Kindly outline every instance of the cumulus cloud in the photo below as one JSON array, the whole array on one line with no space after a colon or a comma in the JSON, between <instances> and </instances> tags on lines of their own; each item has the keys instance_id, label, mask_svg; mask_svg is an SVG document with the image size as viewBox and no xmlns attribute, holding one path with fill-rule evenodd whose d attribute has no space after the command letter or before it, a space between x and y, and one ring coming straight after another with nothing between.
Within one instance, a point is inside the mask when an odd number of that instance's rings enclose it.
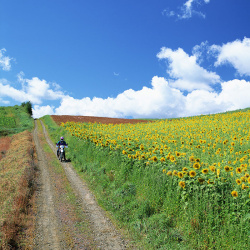
<instances>
[{"instance_id":1,"label":"cumulus cloud","mask_svg":"<svg viewBox=\"0 0 250 250\"><path fill-rule=\"evenodd\" d=\"M174 52L172 49L163 47L157 55L158 59L166 59L169 64L167 72L172 79L173 77L172 86L173 86L181 90L191 91L197 89L212 90L211 85L215 84L220 82L220 77L214 72L210 72L200 66L197 62L197 55L190 56L180 48Z\"/></svg>"},{"instance_id":2,"label":"cumulus cloud","mask_svg":"<svg viewBox=\"0 0 250 250\"><path fill-rule=\"evenodd\" d=\"M61 90L60 85L42 80L36 77L30 79L26 79L23 72L18 74L18 80L21 86L20 89L15 88L5 79L0 79L0 103L9 102L4 98L10 98L16 101L31 101L33 105L33 115L35 119L48 114L65 115L78 115L93 116L147 118L163 118L193 116L194 115L215 113L250 107L250 81L234 79L226 82L221 80L219 75L214 72L208 71L199 64L204 58L203 54L208 50L216 52L217 62L223 53L223 46L210 48L206 42L194 47L191 56L182 49L173 50L165 47L161 49L157 56L160 60L166 60L168 77L166 78L154 76L149 87L144 87L139 90L128 89L113 98L109 97L105 99L96 97L92 98L86 97L77 100L73 97L65 94ZM47 100L60 102L60 104L51 106L43 103ZM245 38L239 45L247 48L247 41ZM238 66L240 71L243 66Z\"/></svg>"},{"instance_id":3,"label":"cumulus cloud","mask_svg":"<svg viewBox=\"0 0 250 250\"><path fill-rule=\"evenodd\" d=\"M21 90L13 87L5 80L4 79L0 80L0 90L1 88L0 97L3 98L10 98L16 101L24 102L25 101L30 101L34 104L40 104L45 100L58 100L64 97L64 95L62 91L55 90L51 85L54 85L49 83L48 83L44 80L40 80L39 78L35 77L31 79L24 79L23 77L23 73L22 73L18 75L19 82L22 84ZM55 87L58 88L57 84Z\"/></svg>"},{"instance_id":4,"label":"cumulus cloud","mask_svg":"<svg viewBox=\"0 0 250 250\"><path fill-rule=\"evenodd\" d=\"M33 116L34 118L38 118L46 115L53 115L54 113L54 106L50 106L48 105L44 106L34 105L32 109Z\"/></svg>"},{"instance_id":5,"label":"cumulus cloud","mask_svg":"<svg viewBox=\"0 0 250 250\"><path fill-rule=\"evenodd\" d=\"M211 47L211 51L216 53L217 55L217 61L215 62L215 66L219 66L227 63L232 65L237 71L240 75L243 75L250 76L250 66L249 68L250 62L250 38L245 37L242 41L238 40L221 45L223 46L213 45Z\"/></svg>"},{"instance_id":6,"label":"cumulus cloud","mask_svg":"<svg viewBox=\"0 0 250 250\"><path fill-rule=\"evenodd\" d=\"M10 61L13 59L7 56L4 56L4 54L6 51L6 49L4 48L0 50L0 68L2 68L2 70L7 71L9 71L11 68L11 66Z\"/></svg>"},{"instance_id":7,"label":"cumulus cloud","mask_svg":"<svg viewBox=\"0 0 250 250\"><path fill-rule=\"evenodd\" d=\"M155 76L152 80L150 88L144 87L140 90L136 91L131 89L125 91L114 98L106 98L108 99L97 98L89 99L91 98L75 99L72 97L68 96L62 99L60 106L54 110L54 114L61 115L79 115L94 116L117 117L124 117L131 116L135 118L156 118L179 117L192 116L202 114L209 114L250 107L250 99L248 98L250 91L250 82L235 79L235 80L221 83L222 91L219 93L202 89L192 91L188 95L184 95L181 91L170 86L168 81L164 78Z\"/></svg>"},{"instance_id":8,"label":"cumulus cloud","mask_svg":"<svg viewBox=\"0 0 250 250\"><path fill-rule=\"evenodd\" d=\"M164 78L155 76L152 80L151 84L151 88L145 87L137 91L131 89L127 90L120 94L115 98L110 98L104 99L95 97L91 100L90 98L77 99L77 100L69 96L63 99L59 108L55 109L55 114L72 114L72 110L74 115L102 116L115 117L124 117L128 116L137 117L157 117L177 115L182 109L184 103L181 92L177 89L170 87L168 83Z\"/></svg>"}]
</instances>

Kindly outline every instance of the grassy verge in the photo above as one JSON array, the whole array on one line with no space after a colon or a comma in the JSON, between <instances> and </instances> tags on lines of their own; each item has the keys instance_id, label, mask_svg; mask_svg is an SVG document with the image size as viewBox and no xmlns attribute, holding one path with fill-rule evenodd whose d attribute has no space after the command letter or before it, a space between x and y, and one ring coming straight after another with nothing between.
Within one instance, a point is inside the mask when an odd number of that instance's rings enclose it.
<instances>
[{"instance_id":1,"label":"grassy verge","mask_svg":"<svg viewBox=\"0 0 250 250\"><path fill-rule=\"evenodd\" d=\"M24 132L14 135L9 149L5 157L0 162L0 208L1 206L0 215L0 248L6 249L13 248L32 248L32 243L34 220L32 209L32 196L35 189L35 185L34 181L35 175L35 158L34 147L31 133L25 130Z\"/></svg>"},{"instance_id":2,"label":"grassy verge","mask_svg":"<svg viewBox=\"0 0 250 250\"><path fill-rule=\"evenodd\" d=\"M90 226L82 209L82 206L77 196L74 192L67 178L64 170L57 158L47 143L44 137L42 132L42 128L40 122L38 122L39 137L41 144L46 156L50 177L54 187L53 192L55 199L54 198L56 214L59 218L59 220L63 222L61 225L62 226L61 231L64 235L64 240L66 244L67 249L71 249L74 248L78 249L84 245L88 249L92 249L94 245L93 240L91 236Z\"/></svg>"},{"instance_id":3,"label":"grassy verge","mask_svg":"<svg viewBox=\"0 0 250 250\"><path fill-rule=\"evenodd\" d=\"M4 107L0 107L0 137L3 136L10 135L8 136L27 130L31 131L34 127L34 123L32 118L28 112L26 106L20 106L16 105L14 106Z\"/></svg>"}]
</instances>

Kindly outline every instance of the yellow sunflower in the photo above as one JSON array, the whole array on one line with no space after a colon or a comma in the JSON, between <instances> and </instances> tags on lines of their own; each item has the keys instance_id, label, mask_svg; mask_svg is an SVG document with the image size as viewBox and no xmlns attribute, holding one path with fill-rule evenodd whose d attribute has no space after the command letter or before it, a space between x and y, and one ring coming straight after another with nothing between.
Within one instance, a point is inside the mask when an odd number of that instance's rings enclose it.
<instances>
[{"instance_id":1,"label":"yellow sunflower","mask_svg":"<svg viewBox=\"0 0 250 250\"><path fill-rule=\"evenodd\" d=\"M231 194L233 197L238 197L238 192L236 191L232 191Z\"/></svg>"},{"instance_id":2,"label":"yellow sunflower","mask_svg":"<svg viewBox=\"0 0 250 250\"><path fill-rule=\"evenodd\" d=\"M185 187L185 182L184 181L180 181L179 184L180 187L184 189Z\"/></svg>"}]
</instances>

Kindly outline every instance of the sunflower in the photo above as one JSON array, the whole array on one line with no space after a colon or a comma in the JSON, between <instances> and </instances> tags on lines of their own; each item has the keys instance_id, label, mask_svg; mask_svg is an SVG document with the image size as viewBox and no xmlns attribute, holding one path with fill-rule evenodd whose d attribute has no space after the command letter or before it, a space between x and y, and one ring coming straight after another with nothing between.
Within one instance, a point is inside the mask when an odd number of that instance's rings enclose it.
<instances>
[{"instance_id":1,"label":"sunflower","mask_svg":"<svg viewBox=\"0 0 250 250\"><path fill-rule=\"evenodd\" d=\"M163 169L162 172L165 173L166 173L166 169Z\"/></svg>"},{"instance_id":2,"label":"sunflower","mask_svg":"<svg viewBox=\"0 0 250 250\"><path fill-rule=\"evenodd\" d=\"M202 182L206 181L202 178L198 178L199 183L202 184L204 183Z\"/></svg>"},{"instance_id":3,"label":"sunflower","mask_svg":"<svg viewBox=\"0 0 250 250\"><path fill-rule=\"evenodd\" d=\"M227 173L228 172L230 171L230 167L229 166L225 166L224 169Z\"/></svg>"},{"instance_id":4,"label":"sunflower","mask_svg":"<svg viewBox=\"0 0 250 250\"><path fill-rule=\"evenodd\" d=\"M151 158L154 162L158 162L156 161L158 160L156 156L154 156Z\"/></svg>"},{"instance_id":5,"label":"sunflower","mask_svg":"<svg viewBox=\"0 0 250 250\"><path fill-rule=\"evenodd\" d=\"M194 156L190 156L189 159L189 161L194 162L195 160Z\"/></svg>"},{"instance_id":6,"label":"sunflower","mask_svg":"<svg viewBox=\"0 0 250 250\"><path fill-rule=\"evenodd\" d=\"M181 172L178 172L178 176L179 178L183 178L184 176L185 175Z\"/></svg>"},{"instance_id":7,"label":"sunflower","mask_svg":"<svg viewBox=\"0 0 250 250\"><path fill-rule=\"evenodd\" d=\"M203 174L207 174L209 170L206 168L207 169L203 169L202 172Z\"/></svg>"},{"instance_id":8,"label":"sunflower","mask_svg":"<svg viewBox=\"0 0 250 250\"><path fill-rule=\"evenodd\" d=\"M167 174L168 176L172 176L172 171L168 171Z\"/></svg>"},{"instance_id":9,"label":"sunflower","mask_svg":"<svg viewBox=\"0 0 250 250\"><path fill-rule=\"evenodd\" d=\"M165 162L165 158L163 157L161 157L160 161L163 162Z\"/></svg>"},{"instance_id":10,"label":"sunflower","mask_svg":"<svg viewBox=\"0 0 250 250\"><path fill-rule=\"evenodd\" d=\"M238 174L242 172L242 169L239 167L236 168L236 173Z\"/></svg>"},{"instance_id":11,"label":"sunflower","mask_svg":"<svg viewBox=\"0 0 250 250\"><path fill-rule=\"evenodd\" d=\"M209 184L214 184L214 180L213 182L210 178L207 182Z\"/></svg>"},{"instance_id":12,"label":"sunflower","mask_svg":"<svg viewBox=\"0 0 250 250\"><path fill-rule=\"evenodd\" d=\"M170 157L170 161L173 162L175 161L175 158L172 154Z\"/></svg>"},{"instance_id":13,"label":"sunflower","mask_svg":"<svg viewBox=\"0 0 250 250\"><path fill-rule=\"evenodd\" d=\"M236 179L236 183L239 185L243 182L239 179Z\"/></svg>"},{"instance_id":14,"label":"sunflower","mask_svg":"<svg viewBox=\"0 0 250 250\"><path fill-rule=\"evenodd\" d=\"M247 181L247 178L244 176L242 176L241 179L244 183L245 182Z\"/></svg>"},{"instance_id":15,"label":"sunflower","mask_svg":"<svg viewBox=\"0 0 250 250\"><path fill-rule=\"evenodd\" d=\"M182 154L180 152L176 152L176 156L178 157Z\"/></svg>"},{"instance_id":16,"label":"sunflower","mask_svg":"<svg viewBox=\"0 0 250 250\"><path fill-rule=\"evenodd\" d=\"M195 177L196 176L196 172L193 170L192 169L189 173L190 178L191 177Z\"/></svg>"},{"instance_id":17,"label":"sunflower","mask_svg":"<svg viewBox=\"0 0 250 250\"><path fill-rule=\"evenodd\" d=\"M173 175L177 176L178 174L178 173L175 169L173 172Z\"/></svg>"},{"instance_id":18,"label":"sunflower","mask_svg":"<svg viewBox=\"0 0 250 250\"><path fill-rule=\"evenodd\" d=\"M197 162L196 162L193 164L193 168L198 169L200 168L200 164Z\"/></svg>"},{"instance_id":19,"label":"sunflower","mask_svg":"<svg viewBox=\"0 0 250 250\"><path fill-rule=\"evenodd\" d=\"M185 182L184 181L180 181L179 184L180 187L184 189L185 187Z\"/></svg>"},{"instance_id":20,"label":"sunflower","mask_svg":"<svg viewBox=\"0 0 250 250\"><path fill-rule=\"evenodd\" d=\"M213 172L217 171L216 170L215 166L209 166L209 169Z\"/></svg>"},{"instance_id":21,"label":"sunflower","mask_svg":"<svg viewBox=\"0 0 250 250\"><path fill-rule=\"evenodd\" d=\"M231 194L233 197L238 197L238 192L236 191L232 191Z\"/></svg>"}]
</instances>

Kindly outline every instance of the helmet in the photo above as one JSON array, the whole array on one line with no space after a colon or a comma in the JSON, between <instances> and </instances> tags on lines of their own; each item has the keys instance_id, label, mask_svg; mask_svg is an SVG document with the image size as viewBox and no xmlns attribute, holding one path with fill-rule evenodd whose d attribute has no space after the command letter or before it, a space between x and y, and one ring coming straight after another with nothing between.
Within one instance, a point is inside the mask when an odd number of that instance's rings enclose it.
<instances>
[{"instance_id":1,"label":"helmet","mask_svg":"<svg viewBox=\"0 0 250 250\"><path fill-rule=\"evenodd\" d=\"M59 138L62 140L64 140L64 137Z\"/></svg>"}]
</instances>

